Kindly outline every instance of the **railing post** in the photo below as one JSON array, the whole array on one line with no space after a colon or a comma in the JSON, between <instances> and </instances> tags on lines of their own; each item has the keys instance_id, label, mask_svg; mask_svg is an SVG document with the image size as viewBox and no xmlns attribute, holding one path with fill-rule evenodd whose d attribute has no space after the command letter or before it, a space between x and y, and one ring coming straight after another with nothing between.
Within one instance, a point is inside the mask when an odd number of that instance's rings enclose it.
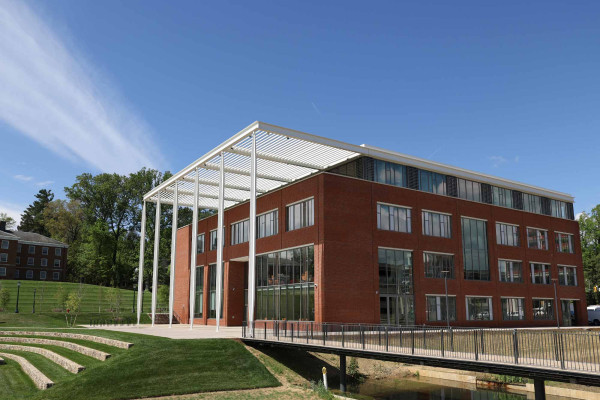
<instances>
[{"instance_id":1,"label":"railing post","mask_svg":"<svg viewBox=\"0 0 600 400\"><path fill-rule=\"evenodd\" d=\"M414 328L412 328L411 331L411 341L412 343L411 348L412 346L411 354L415 354L415 335Z\"/></svg>"},{"instance_id":2,"label":"railing post","mask_svg":"<svg viewBox=\"0 0 600 400\"><path fill-rule=\"evenodd\" d=\"M403 345L403 331L402 327L400 327L399 332L399 343L400 349Z\"/></svg>"},{"instance_id":3,"label":"railing post","mask_svg":"<svg viewBox=\"0 0 600 400\"><path fill-rule=\"evenodd\" d=\"M256 337L255 330L255 322L253 319L252 324L252 329L251 333L253 338Z\"/></svg>"},{"instance_id":4,"label":"railing post","mask_svg":"<svg viewBox=\"0 0 600 400\"><path fill-rule=\"evenodd\" d=\"M275 322L276 326L277 341L281 340L280 339L279 326L279 321L277 321Z\"/></svg>"},{"instance_id":5,"label":"railing post","mask_svg":"<svg viewBox=\"0 0 600 400\"><path fill-rule=\"evenodd\" d=\"M290 324L291 341L292 343L294 339L294 326L292 321Z\"/></svg>"},{"instance_id":6,"label":"railing post","mask_svg":"<svg viewBox=\"0 0 600 400\"><path fill-rule=\"evenodd\" d=\"M246 337L245 332L245 324L246 326L245 321L242 326L242 337L244 338Z\"/></svg>"},{"instance_id":7,"label":"railing post","mask_svg":"<svg viewBox=\"0 0 600 400\"><path fill-rule=\"evenodd\" d=\"M381 328L379 325L377 329L378 331L378 346L381 346Z\"/></svg>"},{"instance_id":8,"label":"railing post","mask_svg":"<svg viewBox=\"0 0 600 400\"><path fill-rule=\"evenodd\" d=\"M344 329L344 325L342 323L341 328L341 332L342 336L341 337L341 341L342 347L344 347L345 341Z\"/></svg>"},{"instance_id":9,"label":"railing post","mask_svg":"<svg viewBox=\"0 0 600 400\"><path fill-rule=\"evenodd\" d=\"M564 351L563 340L563 336L559 331L558 335L560 348L560 355L561 369L565 369L565 360Z\"/></svg>"},{"instance_id":10,"label":"railing post","mask_svg":"<svg viewBox=\"0 0 600 400\"><path fill-rule=\"evenodd\" d=\"M454 352L454 344L453 329L454 328L450 327L450 341L451 351Z\"/></svg>"},{"instance_id":11,"label":"railing post","mask_svg":"<svg viewBox=\"0 0 600 400\"><path fill-rule=\"evenodd\" d=\"M442 328L440 331L440 340L441 356L444 357L444 331Z\"/></svg>"},{"instance_id":12,"label":"railing post","mask_svg":"<svg viewBox=\"0 0 600 400\"><path fill-rule=\"evenodd\" d=\"M267 335L267 321L264 321L263 326L264 324L264 338L266 341Z\"/></svg>"},{"instance_id":13,"label":"railing post","mask_svg":"<svg viewBox=\"0 0 600 400\"><path fill-rule=\"evenodd\" d=\"M311 321L310 324L311 335L311 339L314 339L314 330L313 321Z\"/></svg>"},{"instance_id":14,"label":"railing post","mask_svg":"<svg viewBox=\"0 0 600 400\"><path fill-rule=\"evenodd\" d=\"M362 342L362 348L364 351L365 347L365 333L362 325L360 325L360 334Z\"/></svg>"},{"instance_id":15,"label":"railing post","mask_svg":"<svg viewBox=\"0 0 600 400\"><path fill-rule=\"evenodd\" d=\"M310 325L306 324L306 342L308 345L309 341L309 326Z\"/></svg>"},{"instance_id":16,"label":"railing post","mask_svg":"<svg viewBox=\"0 0 600 400\"><path fill-rule=\"evenodd\" d=\"M474 347L475 359L476 360L478 360L479 359L478 352L477 333L477 330L473 330Z\"/></svg>"},{"instance_id":17,"label":"railing post","mask_svg":"<svg viewBox=\"0 0 600 400\"><path fill-rule=\"evenodd\" d=\"M426 330L424 325L423 328L423 349L425 350L427 348L426 343Z\"/></svg>"},{"instance_id":18,"label":"railing post","mask_svg":"<svg viewBox=\"0 0 600 400\"><path fill-rule=\"evenodd\" d=\"M484 331L485 330L481 329L481 354L485 354L485 346L484 335Z\"/></svg>"},{"instance_id":19,"label":"railing post","mask_svg":"<svg viewBox=\"0 0 600 400\"><path fill-rule=\"evenodd\" d=\"M517 364L518 364L519 355L518 340L517 330L515 329L513 329L513 343L514 363Z\"/></svg>"},{"instance_id":20,"label":"railing post","mask_svg":"<svg viewBox=\"0 0 600 400\"><path fill-rule=\"evenodd\" d=\"M387 353L389 350L389 333L387 325L385 328L385 349Z\"/></svg>"},{"instance_id":21,"label":"railing post","mask_svg":"<svg viewBox=\"0 0 600 400\"><path fill-rule=\"evenodd\" d=\"M326 324L322 324L323 341L323 345L325 346L326 344L327 330L327 326Z\"/></svg>"}]
</instances>

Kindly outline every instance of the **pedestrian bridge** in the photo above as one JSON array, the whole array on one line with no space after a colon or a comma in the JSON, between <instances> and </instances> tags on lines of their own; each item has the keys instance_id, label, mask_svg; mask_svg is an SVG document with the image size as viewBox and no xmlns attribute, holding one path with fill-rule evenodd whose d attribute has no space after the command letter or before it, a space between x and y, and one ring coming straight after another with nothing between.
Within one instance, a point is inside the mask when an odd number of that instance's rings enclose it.
<instances>
[{"instance_id":1,"label":"pedestrian bridge","mask_svg":"<svg viewBox=\"0 0 600 400\"><path fill-rule=\"evenodd\" d=\"M431 366L525 377L533 379L536 391L536 399L545 399L544 384L545 380L600 386L600 332L575 328L550 329L532 328L509 329L483 328L457 328L418 326L400 326L322 323L299 321L265 321L259 320L248 326L243 326L242 335L244 342L299 348L310 351L340 355L341 389L345 392L345 356L350 356Z\"/></svg>"}]
</instances>

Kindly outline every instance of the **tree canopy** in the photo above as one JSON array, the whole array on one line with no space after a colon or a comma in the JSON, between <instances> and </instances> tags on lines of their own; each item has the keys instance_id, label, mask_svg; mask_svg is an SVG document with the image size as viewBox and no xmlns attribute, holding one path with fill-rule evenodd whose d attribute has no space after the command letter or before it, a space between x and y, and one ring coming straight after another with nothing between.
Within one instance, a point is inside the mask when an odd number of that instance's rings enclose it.
<instances>
[{"instance_id":1,"label":"tree canopy","mask_svg":"<svg viewBox=\"0 0 600 400\"><path fill-rule=\"evenodd\" d=\"M46 207L54 198L54 194L51 190L41 189L35 196L36 200L30 205L25 210L21 217L21 222L19 226L19 230L38 233L46 236L50 235L44 224L43 213Z\"/></svg>"},{"instance_id":2,"label":"tree canopy","mask_svg":"<svg viewBox=\"0 0 600 400\"><path fill-rule=\"evenodd\" d=\"M589 214L584 212L579 218L580 232L584 273L586 282L586 290L588 293L588 304L600 304L600 291L595 292L591 289L595 286L600 286L600 204L593 208Z\"/></svg>"}]
</instances>

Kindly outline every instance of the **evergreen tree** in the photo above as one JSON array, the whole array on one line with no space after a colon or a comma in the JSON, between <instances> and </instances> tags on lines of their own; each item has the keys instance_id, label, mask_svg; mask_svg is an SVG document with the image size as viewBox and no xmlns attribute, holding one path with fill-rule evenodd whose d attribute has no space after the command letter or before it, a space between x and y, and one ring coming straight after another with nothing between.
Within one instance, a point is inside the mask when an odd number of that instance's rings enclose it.
<instances>
[{"instance_id":1,"label":"evergreen tree","mask_svg":"<svg viewBox=\"0 0 600 400\"><path fill-rule=\"evenodd\" d=\"M44 222L44 211L48 204L54 199L54 195L51 190L42 189L35 195L36 199L24 212L21 217L21 223L18 229L22 231L33 232L48 236L50 235L49 231L46 228Z\"/></svg>"}]
</instances>

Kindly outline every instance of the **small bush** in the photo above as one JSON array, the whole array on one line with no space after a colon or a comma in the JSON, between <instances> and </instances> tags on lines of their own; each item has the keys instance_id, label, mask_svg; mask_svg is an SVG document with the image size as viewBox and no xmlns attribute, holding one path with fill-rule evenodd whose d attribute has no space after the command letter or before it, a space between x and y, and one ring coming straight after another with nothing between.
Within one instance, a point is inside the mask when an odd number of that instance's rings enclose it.
<instances>
[{"instance_id":1,"label":"small bush","mask_svg":"<svg viewBox=\"0 0 600 400\"><path fill-rule=\"evenodd\" d=\"M168 306L169 302L169 286L167 285L160 285L158 288L158 303L163 306Z\"/></svg>"},{"instance_id":2,"label":"small bush","mask_svg":"<svg viewBox=\"0 0 600 400\"><path fill-rule=\"evenodd\" d=\"M4 288L0 289L0 309L5 310L10 300L10 293L8 289L7 288Z\"/></svg>"},{"instance_id":3,"label":"small bush","mask_svg":"<svg viewBox=\"0 0 600 400\"><path fill-rule=\"evenodd\" d=\"M312 390L321 398L327 400L331 400L335 399L335 398L331 392L325 387L323 381L320 380L317 384L313 381L310 382L311 386L311 390Z\"/></svg>"}]
</instances>

